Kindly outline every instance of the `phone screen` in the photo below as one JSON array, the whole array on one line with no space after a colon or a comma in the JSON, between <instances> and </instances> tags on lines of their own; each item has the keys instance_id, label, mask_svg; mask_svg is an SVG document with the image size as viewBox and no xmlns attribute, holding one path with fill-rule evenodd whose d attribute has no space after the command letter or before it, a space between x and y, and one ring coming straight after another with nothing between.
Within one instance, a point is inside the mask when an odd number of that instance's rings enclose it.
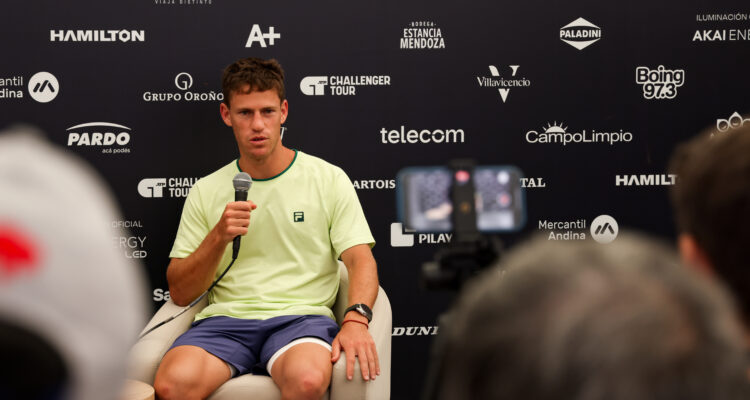
<instances>
[{"instance_id":1,"label":"phone screen","mask_svg":"<svg viewBox=\"0 0 750 400\"><path fill-rule=\"evenodd\" d=\"M397 177L397 204L399 219L409 228L419 232L448 232L452 230L451 214L453 207L450 194L454 179L454 172L446 167L409 167L400 171ZM475 187L475 206L477 218L477 229L481 232L500 232L519 230L525 222L524 194L521 185L522 174L517 168L510 166L478 166L474 168L472 179ZM465 179L463 176L456 179Z\"/></svg>"}]
</instances>

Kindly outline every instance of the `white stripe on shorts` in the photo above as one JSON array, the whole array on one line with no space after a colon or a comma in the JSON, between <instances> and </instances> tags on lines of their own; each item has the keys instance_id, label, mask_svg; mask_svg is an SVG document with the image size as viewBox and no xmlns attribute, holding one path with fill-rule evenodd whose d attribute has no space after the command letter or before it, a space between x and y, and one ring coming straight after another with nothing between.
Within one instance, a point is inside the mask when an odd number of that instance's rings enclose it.
<instances>
[{"instance_id":1,"label":"white stripe on shorts","mask_svg":"<svg viewBox=\"0 0 750 400\"><path fill-rule=\"evenodd\" d=\"M290 348L298 344L305 343L315 343L319 344L327 349L327 350L332 351L332 346L323 340L315 337L305 337L294 340L281 348L276 352L273 355L269 360L266 368L270 376L271 374L272 367L277 358Z\"/></svg>"}]
</instances>

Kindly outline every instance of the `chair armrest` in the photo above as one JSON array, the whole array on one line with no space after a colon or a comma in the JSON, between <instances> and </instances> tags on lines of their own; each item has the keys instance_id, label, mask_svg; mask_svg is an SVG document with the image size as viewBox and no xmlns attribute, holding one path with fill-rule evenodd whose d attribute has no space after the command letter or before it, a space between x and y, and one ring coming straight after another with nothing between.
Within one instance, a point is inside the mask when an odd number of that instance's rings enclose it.
<instances>
[{"instance_id":1,"label":"chair armrest","mask_svg":"<svg viewBox=\"0 0 750 400\"><path fill-rule=\"evenodd\" d=\"M353 379L349 381L346 376L346 355L342 352L341 358L334 364L330 392L330 400L381 400L390 398L391 345L392 325L392 312L389 300L384 290L380 286L373 309L373 318L369 325L369 331L375 343L382 374L373 381L364 381L361 375L359 363L355 363Z\"/></svg>"},{"instance_id":2,"label":"chair armrest","mask_svg":"<svg viewBox=\"0 0 750 400\"><path fill-rule=\"evenodd\" d=\"M195 315L207 305L206 297L192 308L173 320L158 328L142 338L131 348L128 358L128 377L133 379L152 384L161 359L176 339L190 327ZM159 309L146 326L142 332L178 313L183 307L178 306L170 299Z\"/></svg>"}]
</instances>

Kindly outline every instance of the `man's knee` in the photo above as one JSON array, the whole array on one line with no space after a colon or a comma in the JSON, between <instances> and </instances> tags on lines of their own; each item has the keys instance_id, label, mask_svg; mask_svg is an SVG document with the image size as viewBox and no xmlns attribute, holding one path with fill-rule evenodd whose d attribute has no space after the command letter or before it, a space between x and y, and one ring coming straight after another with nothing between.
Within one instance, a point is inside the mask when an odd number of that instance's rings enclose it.
<instances>
[{"instance_id":1,"label":"man's knee","mask_svg":"<svg viewBox=\"0 0 750 400\"><path fill-rule=\"evenodd\" d=\"M286 383L286 391L291 394L295 394L290 398L313 399L319 399L325 392L330 384L330 380L323 371L315 370L308 370L300 373L296 376L290 378Z\"/></svg>"},{"instance_id":2,"label":"man's knee","mask_svg":"<svg viewBox=\"0 0 750 400\"><path fill-rule=\"evenodd\" d=\"M179 366L174 367L167 365L167 366L162 365L157 372L154 383L154 387L157 397L164 400L184 398L184 395L191 392L190 385L196 381L190 378L184 369Z\"/></svg>"}]
</instances>

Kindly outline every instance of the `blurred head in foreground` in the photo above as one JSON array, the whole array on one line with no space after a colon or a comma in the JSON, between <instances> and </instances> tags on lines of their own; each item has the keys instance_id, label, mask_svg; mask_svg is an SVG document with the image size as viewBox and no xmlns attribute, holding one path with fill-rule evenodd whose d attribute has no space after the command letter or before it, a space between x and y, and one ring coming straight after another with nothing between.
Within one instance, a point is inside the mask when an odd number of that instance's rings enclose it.
<instances>
[{"instance_id":1,"label":"blurred head in foreground","mask_svg":"<svg viewBox=\"0 0 750 400\"><path fill-rule=\"evenodd\" d=\"M146 295L140 266L131 262L113 244L113 238L125 235L111 227L118 219L113 200L100 179L80 160L52 146L37 132L23 127L0 132L0 366L0 399L116 399L124 381L126 355L144 321Z\"/></svg>"},{"instance_id":2,"label":"blurred head in foreground","mask_svg":"<svg viewBox=\"0 0 750 400\"><path fill-rule=\"evenodd\" d=\"M606 246L592 242L550 242L540 237L511 251L499 266L488 270L465 287L452 313L450 326L440 333L447 335L442 386L438 391L441 399L632 400L749 399L746 354L740 326L731 303L723 291L709 280L697 278L689 269L680 266L668 248L651 240L621 232L616 241Z\"/></svg>"},{"instance_id":3,"label":"blurred head in foreground","mask_svg":"<svg viewBox=\"0 0 750 400\"><path fill-rule=\"evenodd\" d=\"M671 189L671 197L679 233L678 242L681 254L686 263L717 274L731 289L739 302L746 324L750 324L750 245L750 121L745 121L737 114L720 129L708 129L696 137L678 146L673 155L670 164L670 172L678 176L677 183Z\"/></svg>"}]
</instances>

